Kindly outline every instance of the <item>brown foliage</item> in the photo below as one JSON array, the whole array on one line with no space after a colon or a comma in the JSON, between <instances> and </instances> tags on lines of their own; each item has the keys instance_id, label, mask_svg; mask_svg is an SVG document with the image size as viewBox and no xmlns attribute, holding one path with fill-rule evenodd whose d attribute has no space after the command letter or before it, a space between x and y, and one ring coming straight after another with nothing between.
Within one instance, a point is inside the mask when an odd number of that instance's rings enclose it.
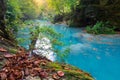
<instances>
[{"instance_id":1,"label":"brown foliage","mask_svg":"<svg viewBox=\"0 0 120 80\"><path fill-rule=\"evenodd\" d=\"M0 52L7 52L7 50L3 48L0 48Z\"/></svg>"},{"instance_id":2,"label":"brown foliage","mask_svg":"<svg viewBox=\"0 0 120 80\"><path fill-rule=\"evenodd\" d=\"M6 58L5 64L1 70L0 71L0 80L19 80L23 79L29 75L32 76L38 76L42 78L46 78L47 77L50 70L44 69L41 67L44 66L49 62L51 62L45 58L37 57L39 56L34 56L30 57L29 54L24 53L22 52L23 53L13 54L4 54L5 60Z\"/></svg>"}]
</instances>

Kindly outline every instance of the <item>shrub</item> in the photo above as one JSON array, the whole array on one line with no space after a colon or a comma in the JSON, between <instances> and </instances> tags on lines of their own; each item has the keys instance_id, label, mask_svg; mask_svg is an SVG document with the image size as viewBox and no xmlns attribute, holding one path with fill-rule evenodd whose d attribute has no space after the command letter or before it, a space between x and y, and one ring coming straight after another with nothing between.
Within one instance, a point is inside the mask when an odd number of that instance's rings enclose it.
<instances>
[{"instance_id":1,"label":"shrub","mask_svg":"<svg viewBox=\"0 0 120 80\"><path fill-rule=\"evenodd\" d=\"M115 26L113 26L109 23L111 22L106 21L108 22L104 22L100 21L98 22L93 26L87 26L86 29L88 33L97 34L114 34L115 33L114 28L115 30Z\"/></svg>"}]
</instances>

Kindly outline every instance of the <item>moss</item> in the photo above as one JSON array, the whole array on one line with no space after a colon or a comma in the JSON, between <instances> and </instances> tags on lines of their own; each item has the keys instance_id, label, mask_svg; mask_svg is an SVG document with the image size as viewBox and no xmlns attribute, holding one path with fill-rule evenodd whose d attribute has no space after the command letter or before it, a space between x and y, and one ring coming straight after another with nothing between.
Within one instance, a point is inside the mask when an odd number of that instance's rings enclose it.
<instances>
[{"instance_id":1,"label":"moss","mask_svg":"<svg viewBox=\"0 0 120 80\"><path fill-rule=\"evenodd\" d=\"M51 62L47 64L48 69L49 68L52 68L56 70L56 71L60 70L64 72L65 74L65 78L64 76L65 80L94 80L90 74L83 71L78 68L75 67L67 64L60 64L55 62Z\"/></svg>"},{"instance_id":2,"label":"moss","mask_svg":"<svg viewBox=\"0 0 120 80\"><path fill-rule=\"evenodd\" d=\"M59 70L60 69L61 71L62 68L60 64L54 62L50 62L50 64L49 62L47 66L50 68L54 68Z\"/></svg>"},{"instance_id":3,"label":"moss","mask_svg":"<svg viewBox=\"0 0 120 80\"><path fill-rule=\"evenodd\" d=\"M14 54L17 53L18 50L13 48L12 48L8 50L10 51L9 52Z\"/></svg>"},{"instance_id":4,"label":"moss","mask_svg":"<svg viewBox=\"0 0 120 80\"><path fill-rule=\"evenodd\" d=\"M79 70L70 69L72 70L63 70L68 78L68 75L70 79L71 78L73 77L77 79L86 80L95 80L90 76L91 75L87 73Z\"/></svg>"}]
</instances>

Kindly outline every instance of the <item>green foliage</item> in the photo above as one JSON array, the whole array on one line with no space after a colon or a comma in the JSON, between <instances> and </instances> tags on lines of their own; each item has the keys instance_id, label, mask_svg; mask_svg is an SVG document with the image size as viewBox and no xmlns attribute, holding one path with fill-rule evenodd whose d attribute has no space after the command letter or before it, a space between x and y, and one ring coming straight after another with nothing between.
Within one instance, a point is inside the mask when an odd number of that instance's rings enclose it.
<instances>
[{"instance_id":1,"label":"green foliage","mask_svg":"<svg viewBox=\"0 0 120 80\"><path fill-rule=\"evenodd\" d=\"M50 26L44 26L46 27L41 27L39 28L39 32L42 32L43 34L51 39L54 37L55 39L56 37L56 39L61 37L62 35L54 30L55 29L48 27Z\"/></svg>"},{"instance_id":2,"label":"green foliage","mask_svg":"<svg viewBox=\"0 0 120 80\"><path fill-rule=\"evenodd\" d=\"M33 0L27 0L29 1L23 0L7 0L7 7L6 18L8 22L10 21L9 25L10 24L11 25L12 24L16 24L22 19L30 19L37 18L39 15L39 10Z\"/></svg>"},{"instance_id":3,"label":"green foliage","mask_svg":"<svg viewBox=\"0 0 120 80\"><path fill-rule=\"evenodd\" d=\"M67 57L70 50L69 48L65 48L64 50L60 50L59 48L65 45L64 44L62 41L59 40L64 36L56 31L56 30L49 26L39 26L41 25L37 26L39 25L35 26L34 26L35 25L34 22L30 21L31 22L25 22L29 25L32 24L33 26L29 27L32 28L30 30L32 35L31 40L37 39L39 35L39 39L43 39L41 38L46 37L49 39L50 39L52 45L52 49L56 54L59 59L59 61L64 62L65 62L65 58Z\"/></svg>"},{"instance_id":4,"label":"green foliage","mask_svg":"<svg viewBox=\"0 0 120 80\"><path fill-rule=\"evenodd\" d=\"M24 42L26 40L22 38L17 38L18 43L20 44Z\"/></svg>"},{"instance_id":5,"label":"green foliage","mask_svg":"<svg viewBox=\"0 0 120 80\"><path fill-rule=\"evenodd\" d=\"M8 0L7 3L7 7L6 18L6 22L9 29L13 29L13 31L17 31L17 26L20 21L20 19L22 16L20 6L18 3L19 3L19 0Z\"/></svg>"},{"instance_id":6,"label":"green foliage","mask_svg":"<svg viewBox=\"0 0 120 80\"><path fill-rule=\"evenodd\" d=\"M23 19L33 19L38 17L39 15L39 9L36 5L33 0L26 0L28 1L24 0L19 0L19 2L23 16Z\"/></svg>"},{"instance_id":7,"label":"green foliage","mask_svg":"<svg viewBox=\"0 0 120 80\"><path fill-rule=\"evenodd\" d=\"M13 48L14 49L10 48L9 51L10 53L15 54L19 51L18 50Z\"/></svg>"},{"instance_id":8,"label":"green foliage","mask_svg":"<svg viewBox=\"0 0 120 80\"><path fill-rule=\"evenodd\" d=\"M57 60L63 63L65 63L65 61L67 57L70 52L70 48L68 48L68 47L63 50L62 48L62 50L58 48L65 46L63 45L65 44L61 41L59 40L64 36L62 35L54 30L54 29L48 26L49 27L43 27L39 28L40 33L41 33L45 36L49 38L51 42L53 50L56 54L59 59Z\"/></svg>"},{"instance_id":9,"label":"green foliage","mask_svg":"<svg viewBox=\"0 0 120 80\"><path fill-rule=\"evenodd\" d=\"M58 61L62 63L66 63L66 59L68 56L70 52L70 48L68 47L66 48L64 49L66 50L55 50L56 53L58 57Z\"/></svg>"},{"instance_id":10,"label":"green foliage","mask_svg":"<svg viewBox=\"0 0 120 80\"><path fill-rule=\"evenodd\" d=\"M79 0L47 0L48 2L48 4L50 7L51 8L55 11L56 14L61 14L70 12L72 7L76 6L78 1Z\"/></svg>"},{"instance_id":11,"label":"green foliage","mask_svg":"<svg viewBox=\"0 0 120 80\"><path fill-rule=\"evenodd\" d=\"M101 22L97 22L94 26L87 26L86 28L87 32L95 34L114 34L115 33L114 29L116 28L113 26L108 22L104 22L100 21Z\"/></svg>"},{"instance_id":12,"label":"green foliage","mask_svg":"<svg viewBox=\"0 0 120 80\"><path fill-rule=\"evenodd\" d=\"M9 32L10 37L11 37L15 38L15 34L17 34L18 29L22 27L24 25L20 25L25 23L23 23L24 20L37 18L39 15L39 10L33 0L26 0L28 1L24 0L6 0L7 8L6 14L5 21L7 28L6 26L6 31Z\"/></svg>"},{"instance_id":13,"label":"green foliage","mask_svg":"<svg viewBox=\"0 0 120 80\"><path fill-rule=\"evenodd\" d=\"M50 68L54 68L53 67L58 70L62 70L62 66L59 64L54 62L50 62L50 64L49 62L47 66Z\"/></svg>"},{"instance_id":14,"label":"green foliage","mask_svg":"<svg viewBox=\"0 0 120 80\"><path fill-rule=\"evenodd\" d=\"M112 25L117 27L115 28L119 30L120 28L120 19L119 21L120 17L120 0L79 0L79 2L77 6L75 6L75 7L71 13L71 18L70 18L73 22L74 25L78 27L82 27L88 25L93 25L98 21L108 22L107 21L111 22Z\"/></svg>"},{"instance_id":15,"label":"green foliage","mask_svg":"<svg viewBox=\"0 0 120 80\"><path fill-rule=\"evenodd\" d=\"M99 13L98 17L100 21L110 21L112 25L116 26L116 28L120 29L120 23L119 25L120 21L119 19L120 17L120 0L113 0L115 1L111 0L100 0L100 4L96 6L102 11L100 12Z\"/></svg>"}]
</instances>

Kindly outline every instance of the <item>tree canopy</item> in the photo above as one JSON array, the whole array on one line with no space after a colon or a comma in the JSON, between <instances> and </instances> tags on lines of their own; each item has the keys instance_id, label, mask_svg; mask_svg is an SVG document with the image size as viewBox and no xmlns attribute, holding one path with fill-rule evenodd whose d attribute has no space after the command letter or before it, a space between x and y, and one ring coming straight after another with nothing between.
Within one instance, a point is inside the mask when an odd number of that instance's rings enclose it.
<instances>
[{"instance_id":1,"label":"tree canopy","mask_svg":"<svg viewBox=\"0 0 120 80\"><path fill-rule=\"evenodd\" d=\"M34 19L38 17L40 13L39 10L40 12L40 10L36 4L35 4L34 0L26 0L28 1L24 0L0 0L0 14L1 12L0 17L1 22L0 23L1 23L0 26L1 34L3 34L2 36L6 37L7 39L9 34L10 37L14 36L12 34L17 31L17 29L19 25L20 24L25 20L30 19Z\"/></svg>"},{"instance_id":2,"label":"tree canopy","mask_svg":"<svg viewBox=\"0 0 120 80\"><path fill-rule=\"evenodd\" d=\"M120 23L119 17L120 19L120 0L0 0L0 32L3 37L3 33L5 38L9 36L7 34L9 33L10 35L17 31L19 24L23 23L26 20L34 19L38 18L41 19L41 17L52 17L53 20L53 17L56 22L58 17L58 21L64 21L64 20L70 25L80 26L95 25L98 21L100 22L102 21L103 23L109 21L112 25L117 27L118 30L120 25L119 23Z\"/></svg>"}]
</instances>

